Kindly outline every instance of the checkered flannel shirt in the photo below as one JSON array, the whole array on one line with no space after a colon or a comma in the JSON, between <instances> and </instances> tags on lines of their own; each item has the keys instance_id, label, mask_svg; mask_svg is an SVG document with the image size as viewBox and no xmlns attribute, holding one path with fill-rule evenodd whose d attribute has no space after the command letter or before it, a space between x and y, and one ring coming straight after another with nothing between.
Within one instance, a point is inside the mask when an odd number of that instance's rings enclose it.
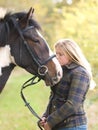
<instances>
[{"instance_id":1,"label":"checkered flannel shirt","mask_svg":"<svg viewBox=\"0 0 98 130\"><path fill-rule=\"evenodd\" d=\"M89 87L90 79L88 74L86 70L81 66L74 63L71 64L66 66L63 66L63 77L60 82L56 85L52 87L51 88L51 93L48 106L47 107L46 111L43 116L47 117L47 121L49 125L53 128L57 126L58 127L72 127L82 125L87 123L86 117L83 105L84 103L85 97Z\"/></svg>"}]
</instances>

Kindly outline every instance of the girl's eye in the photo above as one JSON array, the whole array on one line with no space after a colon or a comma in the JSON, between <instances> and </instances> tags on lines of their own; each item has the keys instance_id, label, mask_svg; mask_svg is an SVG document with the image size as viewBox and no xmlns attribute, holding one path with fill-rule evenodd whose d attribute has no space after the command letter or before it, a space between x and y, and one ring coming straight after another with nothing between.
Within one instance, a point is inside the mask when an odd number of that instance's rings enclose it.
<instances>
[{"instance_id":1,"label":"girl's eye","mask_svg":"<svg viewBox=\"0 0 98 130\"><path fill-rule=\"evenodd\" d=\"M59 53L58 53L55 55L62 56L65 54Z\"/></svg>"}]
</instances>

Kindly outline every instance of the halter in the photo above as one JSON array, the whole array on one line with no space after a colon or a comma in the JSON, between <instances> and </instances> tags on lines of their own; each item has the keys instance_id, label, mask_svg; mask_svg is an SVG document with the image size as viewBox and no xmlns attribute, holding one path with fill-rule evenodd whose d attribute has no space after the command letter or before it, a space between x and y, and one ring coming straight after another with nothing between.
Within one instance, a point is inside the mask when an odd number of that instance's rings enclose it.
<instances>
[{"instance_id":1,"label":"halter","mask_svg":"<svg viewBox=\"0 0 98 130\"><path fill-rule=\"evenodd\" d=\"M28 103L23 93L23 89L24 89L29 86L33 85L37 83L42 79L38 78L36 82L35 79L38 77L35 76L31 78L24 83L21 88L21 92L20 93L22 98L24 102L26 107L28 107L28 108L33 115L37 118L39 119L37 120L41 120L40 116L38 115L30 105L30 103ZM41 129L39 130L43 130L39 123L40 122L37 123L39 128Z\"/></svg>"},{"instance_id":2,"label":"halter","mask_svg":"<svg viewBox=\"0 0 98 130\"><path fill-rule=\"evenodd\" d=\"M40 62L37 58L36 60L35 53L35 52L32 48L32 51L29 45L25 39L23 35L24 33L25 32L35 27L33 26L31 26L26 28L22 31L20 30L18 26L14 25L18 28L16 28L23 41L23 42L26 47L32 58L33 61L34 59L34 61L37 65L38 67L38 80L37 81L33 81L37 78L37 76L35 76L28 80L22 85L21 92L21 96L25 104L25 106L29 107L28 108L34 116L40 120L42 119L38 116L38 115L30 105L27 101L23 93L23 89L29 86L33 85L37 83L42 79L40 78L39 77L41 76L45 76L48 71L48 69L46 65L44 64L46 64L53 58L57 56L54 54L44 61L45 62L40 63ZM38 121L38 127L41 129L39 130L43 130L39 123Z\"/></svg>"},{"instance_id":3,"label":"halter","mask_svg":"<svg viewBox=\"0 0 98 130\"><path fill-rule=\"evenodd\" d=\"M41 76L45 76L48 71L48 69L46 65L44 64L46 64L52 59L57 56L54 54L47 59L41 63L38 59L37 57L38 57L35 52L33 48L32 50L29 45L26 40L25 40L23 35L24 33L25 32L35 27L33 26L29 26L31 27L27 27L23 30L21 32L19 28L18 27L18 31L23 41L23 42L25 45L32 58L37 65L38 67L38 75ZM45 71L42 71L43 70Z\"/></svg>"},{"instance_id":4,"label":"halter","mask_svg":"<svg viewBox=\"0 0 98 130\"><path fill-rule=\"evenodd\" d=\"M48 71L48 69L46 65L44 64L46 64L52 59L55 57L57 56L54 54L52 55L47 59L41 63L38 59L39 58L35 52L33 48L32 50L29 45L25 39L24 37L24 33L29 30L35 28L34 26L30 26L25 28L26 29L21 30L18 25L17 23L18 22L14 20L16 19L11 18L12 21L14 25L20 36L23 41L23 42L27 49L32 58L33 61L34 59L34 61L38 67L38 77L40 77L41 75L41 77L46 75L46 74ZM41 71L43 68L44 71L43 72ZM21 58L21 53L20 56Z\"/></svg>"}]
</instances>

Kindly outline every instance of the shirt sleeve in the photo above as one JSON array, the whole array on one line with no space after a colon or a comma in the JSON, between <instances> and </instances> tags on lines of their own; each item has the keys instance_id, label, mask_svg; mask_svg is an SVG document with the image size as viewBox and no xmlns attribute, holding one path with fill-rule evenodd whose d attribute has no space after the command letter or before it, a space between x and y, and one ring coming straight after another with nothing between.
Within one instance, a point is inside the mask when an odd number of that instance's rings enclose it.
<instances>
[{"instance_id":1,"label":"shirt sleeve","mask_svg":"<svg viewBox=\"0 0 98 130\"><path fill-rule=\"evenodd\" d=\"M51 128L53 127L68 117L76 113L76 112L79 108L82 103L83 103L85 96L86 93L88 89L89 83L89 76L85 73L73 73L71 77L71 83L69 87L70 87L70 88L67 100L65 104L64 104L58 109L48 116L47 121L51 127Z\"/></svg>"},{"instance_id":2,"label":"shirt sleeve","mask_svg":"<svg viewBox=\"0 0 98 130\"><path fill-rule=\"evenodd\" d=\"M49 102L45 111L42 117L46 117L46 119L49 114L49 109L51 104L51 100L53 96L53 94L51 90L49 98Z\"/></svg>"}]
</instances>

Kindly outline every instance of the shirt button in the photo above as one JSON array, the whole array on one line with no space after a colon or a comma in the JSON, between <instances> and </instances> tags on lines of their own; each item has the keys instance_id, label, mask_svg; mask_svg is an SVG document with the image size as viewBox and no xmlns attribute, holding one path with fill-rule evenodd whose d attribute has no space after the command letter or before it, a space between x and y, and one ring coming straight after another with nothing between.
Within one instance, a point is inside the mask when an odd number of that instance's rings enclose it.
<instances>
[{"instance_id":1,"label":"shirt button","mask_svg":"<svg viewBox=\"0 0 98 130\"><path fill-rule=\"evenodd\" d=\"M54 108L56 108L55 104L53 107Z\"/></svg>"}]
</instances>

